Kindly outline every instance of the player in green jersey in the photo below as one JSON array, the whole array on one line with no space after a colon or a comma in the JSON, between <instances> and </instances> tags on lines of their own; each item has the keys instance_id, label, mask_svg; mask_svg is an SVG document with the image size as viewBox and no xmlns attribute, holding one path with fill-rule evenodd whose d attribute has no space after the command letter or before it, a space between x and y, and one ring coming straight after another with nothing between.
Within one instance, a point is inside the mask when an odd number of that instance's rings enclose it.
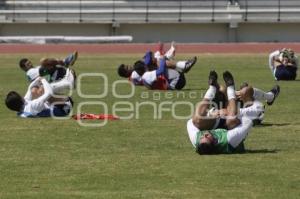
<instances>
[{"instance_id":1,"label":"player in green jersey","mask_svg":"<svg viewBox=\"0 0 300 199\"><path fill-rule=\"evenodd\" d=\"M203 100L198 105L192 119L187 122L187 128L190 140L193 145L196 149L196 152L200 154L213 154L228 153L243 152L244 150L243 141L247 135L252 126L252 120L247 117L238 117L238 110L235 93L233 74L227 71L222 74L225 82L228 102L226 108L226 115L219 111L218 114L214 114L209 111L213 100L219 87L217 80L217 74L215 71L211 71L209 77L209 88L206 93Z\"/></svg>"}]
</instances>

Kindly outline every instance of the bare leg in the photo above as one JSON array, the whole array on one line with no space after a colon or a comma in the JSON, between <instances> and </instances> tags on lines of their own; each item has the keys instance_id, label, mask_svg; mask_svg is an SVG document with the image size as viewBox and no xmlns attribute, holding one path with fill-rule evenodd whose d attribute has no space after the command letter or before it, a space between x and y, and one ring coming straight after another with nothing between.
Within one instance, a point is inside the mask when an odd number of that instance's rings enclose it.
<instances>
[{"instance_id":1,"label":"bare leg","mask_svg":"<svg viewBox=\"0 0 300 199\"><path fill-rule=\"evenodd\" d=\"M212 99L214 98L216 93L217 79L217 75L215 71L211 71L209 77L209 84L210 84L209 88L206 93L203 100L197 105L195 112L192 119L193 124L199 129L203 130L212 129L216 121L216 118L207 116L208 110L211 104Z\"/></svg>"},{"instance_id":2,"label":"bare leg","mask_svg":"<svg viewBox=\"0 0 300 199\"><path fill-rule=\"evenodd\" d=\"M199 129L203 130L207 130L212 129L215 124L216 120L216 118L208 117L207 114L209 108L211 103L211 101L207 99L203 99L197 106L194 114L192 120L193 124Z\"/></svg>"},{"instance_id":3,"label":"bare leg","mask_svg":"<svg viewBox=\"0 0 300 199\"><path fill-rule=\"evenodd\" d=\"M223 77L227 87L227 95L228 99L227 114L226 125L228 129L232 129L240 124L240 120L237 117L238 110L237 105L235 94L234 84L234 80L233 77L230 72L227 71L223 73Z\"/></svg>"}]
</instances>

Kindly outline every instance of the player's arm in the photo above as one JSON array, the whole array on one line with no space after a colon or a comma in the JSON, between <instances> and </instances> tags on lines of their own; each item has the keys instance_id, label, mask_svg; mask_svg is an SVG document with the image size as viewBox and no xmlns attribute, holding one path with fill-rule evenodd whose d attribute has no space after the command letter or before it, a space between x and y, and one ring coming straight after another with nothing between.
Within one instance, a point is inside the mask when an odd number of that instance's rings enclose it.
<instances>
[{"instance_id":1,"label":"player's arm","mask_svg":"<svg viewBox=\"0 0 300 199\"><path fill-rule=\"evenodd\" d=\"M47 81L46 79L42 79L41 82L43 86L44 90L44 94L38 98L32 101L32 105L33 109L37 111L38 112L42 111L44 107L44 103L53 95L53 91L50 85Z\"/></svg>"},{"instance_id":2,"label":"player's arm","mask_svg":"<svg viewBox=\"0 0 300 199\"><path fill-rule=\"evenodd\" d=\"M237 147L246 137L250 130L253 124L252 120L246 117L242 117L241 122L241 124L234 128L228 131L227 134L228 143L233 147Z\"/></svg>"},{"instance_id":3,"label":"player's arm","mask_svg":"<svg viewBox=\"0 0 300 199\"><path fill-rule=\"evenodd\" d=\"M31 100L32 98L32 94L31 92L32 88L38 86L40 82L40 78L37 78L33 81L32 81L28 87L27 91L24 97L25 100Z\"/></svg>"},{"instance_id":4,"label":"player's arm","mask_svg":"<svg viewBox=\"0 0 300 199\"><path fill-rule=\"evenodd\" d=\"M273 52L269 55L269 66L275 66L276 62L278 65L278 61L280 64L279 56L281 52L282 51L277 50Z\"/></svg>"}]
</instances>

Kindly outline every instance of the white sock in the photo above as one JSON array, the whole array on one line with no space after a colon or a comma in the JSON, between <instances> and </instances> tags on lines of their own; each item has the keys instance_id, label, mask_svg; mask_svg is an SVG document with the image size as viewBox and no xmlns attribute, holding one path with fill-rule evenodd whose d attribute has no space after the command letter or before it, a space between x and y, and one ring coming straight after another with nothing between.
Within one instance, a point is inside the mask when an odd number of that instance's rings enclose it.
<instances>
[{"instance_id":1,"label":"white sock","mask_svg":"<svg viewBox=\"0 0 300 199\"><path fill-rule=\"evenodd\" d=\"M216 88L217 87L210 85L208 90L206 92L204 98L210 100L212 100L215 96L216 92Z\"/></svg>"},{"instance_id":2,"label":"white sock","mask_svg":"<svg viewBox=\"0 0 300 199\"><path fill-rule=\"evenodd\" d=\"M235 99L236 98L235 94L235 90L234 86L230 86L228 87L227 88L227 94L228 100Z\"/></svg>"},{"instance_id":3,"label":"white sock","mask_svg":"<svg viewBox=\"0 0 300 199\"><path fill-rule=\"evenodd\" d=\"M185 69L186 61L179 61L177 62L176 63L176 69L179 71L183 71Z\"/></svg>"},{"instance_id":4,"label":"white sock","mask_svg":"<svg viewBox=\"0 0 300 199\"><path fill-rule=\"evenodd\" d=\"M271 92L267 92L267 93L257 88L252 89L254 90L253 97L254 99L262 101L263 100L268 101L266 102L271 102L273 100L274 96L275 95Z\"/></svg>"},{"instance_id":5,"label":"white sock","mask_svg":"<svg viewBox=\"0 0 300 199\"><path fill-rule=\"evenodd\" d=\"M171 46L169 50L165 53L165 56L169 59L173 59L175 54L175 50L176 50L174 46Z\"/></svg>"},{"instance_id":6,"label":"white sock","mask_svg":"<svg viewBox=\"0 0 300 199\"><path fill-rule=\"evenodd\" d=\"M161 55L159 51L156 51L154 54L154 59L155 57L158 61L160 59Z\"/></svg>"}]
</instances>

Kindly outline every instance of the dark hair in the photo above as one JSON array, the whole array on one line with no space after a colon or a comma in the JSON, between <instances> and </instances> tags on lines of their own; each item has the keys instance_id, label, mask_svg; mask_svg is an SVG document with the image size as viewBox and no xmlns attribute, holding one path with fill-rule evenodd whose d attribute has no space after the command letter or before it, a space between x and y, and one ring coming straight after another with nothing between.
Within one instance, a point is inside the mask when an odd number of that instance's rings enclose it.
<instances>
[{"instance_id":1,"label":"dark hair","mask_svg":"<svg viewBox=\"0 0 300 199\"><path fill-rule=\"evenodd\" d=\"M17 92L13 91L12 91L8 93L5 100L5 103L8 108L14 111L17 111L18 112L22 110L24 104L24 100L23 97L20 96Z\"/></svg>"},{"instance_id":2,"label":"dark hair","mask_svg":"<svg viewBox=\"0 0 300 199\"><path fill-rule=\"evenodd\" d=\"M196 145L196 152L201 155L210 155L215 153L215 151L213 143L200 143Z\"/></svg>"},{"instance_id":3,"label":"dark hair","mask_svg":"<svg viewBox=\"0 0 300 199\"><path fill-rule=\"evenodd\" d=\"M123 77L127 78L131 75L130 74L127 69L126 69L124 64L121 64L118 68L118 73L120 77Z\"/></svg>"},{"instance_id":4,"label":"dark hair","mask_svg":"<svg viewBox=\"0 0 300 199\"><path fill-rule=\"evenodd\" d=\"M139 60L135 62L134 65L134 69L138 74L142 76L145 72L145 63L143 61Z\"/></svg>"},{"instance_id":5,"label":"dark hair","mask_svg":"<svg viewBox=\"0 0 300 199\"><path fill-rule=\"evenodd\" d=\"M50 74L50 73L49 69L43 66L42 65L39 69L39 76L43 77Z\"/></svg>"},{"instance_id":6,"label":"dark hair","mask_svg":"<svg viewBox=\"0 0 300 199\"><path fill-rule=\"evenodd\" d=\"M26 69L26 65L25 65L28 60L27 58L23 58L19 61L19 65L21 69L25 71Z\"/></svg>"}]
</instances>

